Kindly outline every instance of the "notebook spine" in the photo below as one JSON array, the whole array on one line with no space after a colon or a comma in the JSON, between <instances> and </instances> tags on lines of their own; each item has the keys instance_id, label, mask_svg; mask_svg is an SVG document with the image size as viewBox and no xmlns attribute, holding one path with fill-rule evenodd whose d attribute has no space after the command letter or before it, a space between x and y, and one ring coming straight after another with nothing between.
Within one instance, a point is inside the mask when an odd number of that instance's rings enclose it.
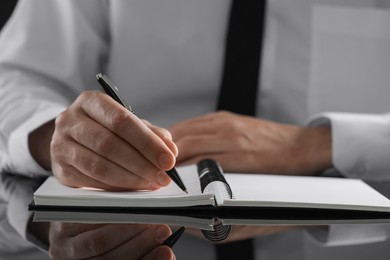
<instances>
[{"instance_id":1,"label":"notebook spine","mask_svg":"<svg viewBox=\"0 0 390 260\"><path fill-rule=\"evenodd\" d=\"M211 159L204 159L197 164L197 166L200 182L202 194L206 188L210 183L218 181L224 183L226 191L230 198L233 198L233 194L231 189L225 178L224 178L222 169L219 164L215 161ZM209 240L213 242L217 242L222 241L227 238L229 234L231 229L231 225L224 225L222 221L216 217L214 221L213 231L207 230L202 230L203 235Z\"/></svg>"}]
</instances>

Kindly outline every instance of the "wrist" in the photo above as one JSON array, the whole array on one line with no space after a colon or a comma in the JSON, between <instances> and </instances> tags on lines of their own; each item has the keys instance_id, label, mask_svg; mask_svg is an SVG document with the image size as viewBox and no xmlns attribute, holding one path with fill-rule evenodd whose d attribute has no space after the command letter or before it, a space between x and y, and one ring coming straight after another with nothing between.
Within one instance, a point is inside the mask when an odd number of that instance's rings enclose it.
<instances>
[{"instance_id":1,"label":"wrist","mask_svg":"<svg viewBox=\"0 0 390 260\"><path fill-rule=\"evenodd\" d=\"M331 127L304 127L306 128L301 128L298 132L295 144L297 153L297 159L303 170L302 174L309 175L314 175L318 174L331 167L332 167L332 144Z\"/></svg>"}]
</instances>

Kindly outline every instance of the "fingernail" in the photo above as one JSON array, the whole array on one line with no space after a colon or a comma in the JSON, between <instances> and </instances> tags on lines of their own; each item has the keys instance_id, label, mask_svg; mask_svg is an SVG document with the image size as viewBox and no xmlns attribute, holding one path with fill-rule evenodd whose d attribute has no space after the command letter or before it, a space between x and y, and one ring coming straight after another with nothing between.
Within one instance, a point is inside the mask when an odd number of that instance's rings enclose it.
<instances>
[{"instance_id":1,"label":"fingernail","mask_svg":"<svg viewBox=\"0 0 390 260\"><path fill-rule=\"evenodd\" d=\"M167 153L163 153L159 155L159 163L161 168L163 169L167 169L171 166L172 156L169 154Z\"/></svg>"},{"instance_id":2,"label":"fingernail","mask_svg":"<svg viewBox=\"0 0 390 260\"><path fill-rule=\"evenodd\" d=\"M159 172L157 176L157 180L156 178L158 184L162 186L166 186L170 183L170 179L168 175L164 172Z\"/></svg>"},{"instance_id":3,"label":"fingernail","mask_svg":"<svg viewBox=\"0 0 390 260\"><path fill-rule=\"evenodd\" d=\"M155 238L157 242L162 243L168 238L170 234L167 228L163 226L158 226L155 231L154 234L155 234Z\"/></svg>"}]
</instances>

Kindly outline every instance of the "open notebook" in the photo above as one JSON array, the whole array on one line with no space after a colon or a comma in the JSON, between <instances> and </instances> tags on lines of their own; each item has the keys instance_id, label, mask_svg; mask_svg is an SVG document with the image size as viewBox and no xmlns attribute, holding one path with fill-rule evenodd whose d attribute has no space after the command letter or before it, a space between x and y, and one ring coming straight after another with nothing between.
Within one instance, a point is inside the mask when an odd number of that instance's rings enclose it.
<instances>
[{"instance_id":1,"label":"open notebook","mask_svg":"<svg viewBox=\"0 0 390 260\"><path fill-rule=\"evenodd\" d=\"M48 178L34 194L34 202L30 206L30 210L35 210L35 220L40 221L108 222L161 223L194 227L206 230L212 230L216 228L216 223L227 226L233 224L253 224L257 225L272 224L282 225L287 224L317 224L390 222L390 200L360 180L355 179L249 174L233 173L223 174L218 164L211 160L204 160L195 165L177 168L180 175L189 193L185 193L172 182L168 186L156 191L112 192L87 188L76 189L64 186L52 177Z\"/></svg>"}]
</instances>

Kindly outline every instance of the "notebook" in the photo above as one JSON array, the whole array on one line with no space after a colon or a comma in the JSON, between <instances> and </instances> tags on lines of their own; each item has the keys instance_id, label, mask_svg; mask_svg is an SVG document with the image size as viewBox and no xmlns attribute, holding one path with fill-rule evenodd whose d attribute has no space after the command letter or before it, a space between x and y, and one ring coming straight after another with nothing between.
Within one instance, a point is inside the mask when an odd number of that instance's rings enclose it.
<instances>
[{"instance_id":1,"label":"notebook","mask_svg":"<svg viewBox=\"0 0 390 260\"><path fill-rule=\"evenodd\" d=\"M184 193L173 181L168 186L155 191L110 192L89 188L72 188L64 186L53 177L49 177L34 194L34 200L29 209L35 211L34 220L39 221L66 221L94 223L101 222L162 223L199 228L211 232L217 229L228 234L231 225L235 224L258 225L300 225L350 223L390 223L390 200L385 197L362 181L357 179L271 175L262 174L224 173L218 163L212 160L203 160L197 164L177 168L189 194Z\"/></svg>"}]
</instances>

